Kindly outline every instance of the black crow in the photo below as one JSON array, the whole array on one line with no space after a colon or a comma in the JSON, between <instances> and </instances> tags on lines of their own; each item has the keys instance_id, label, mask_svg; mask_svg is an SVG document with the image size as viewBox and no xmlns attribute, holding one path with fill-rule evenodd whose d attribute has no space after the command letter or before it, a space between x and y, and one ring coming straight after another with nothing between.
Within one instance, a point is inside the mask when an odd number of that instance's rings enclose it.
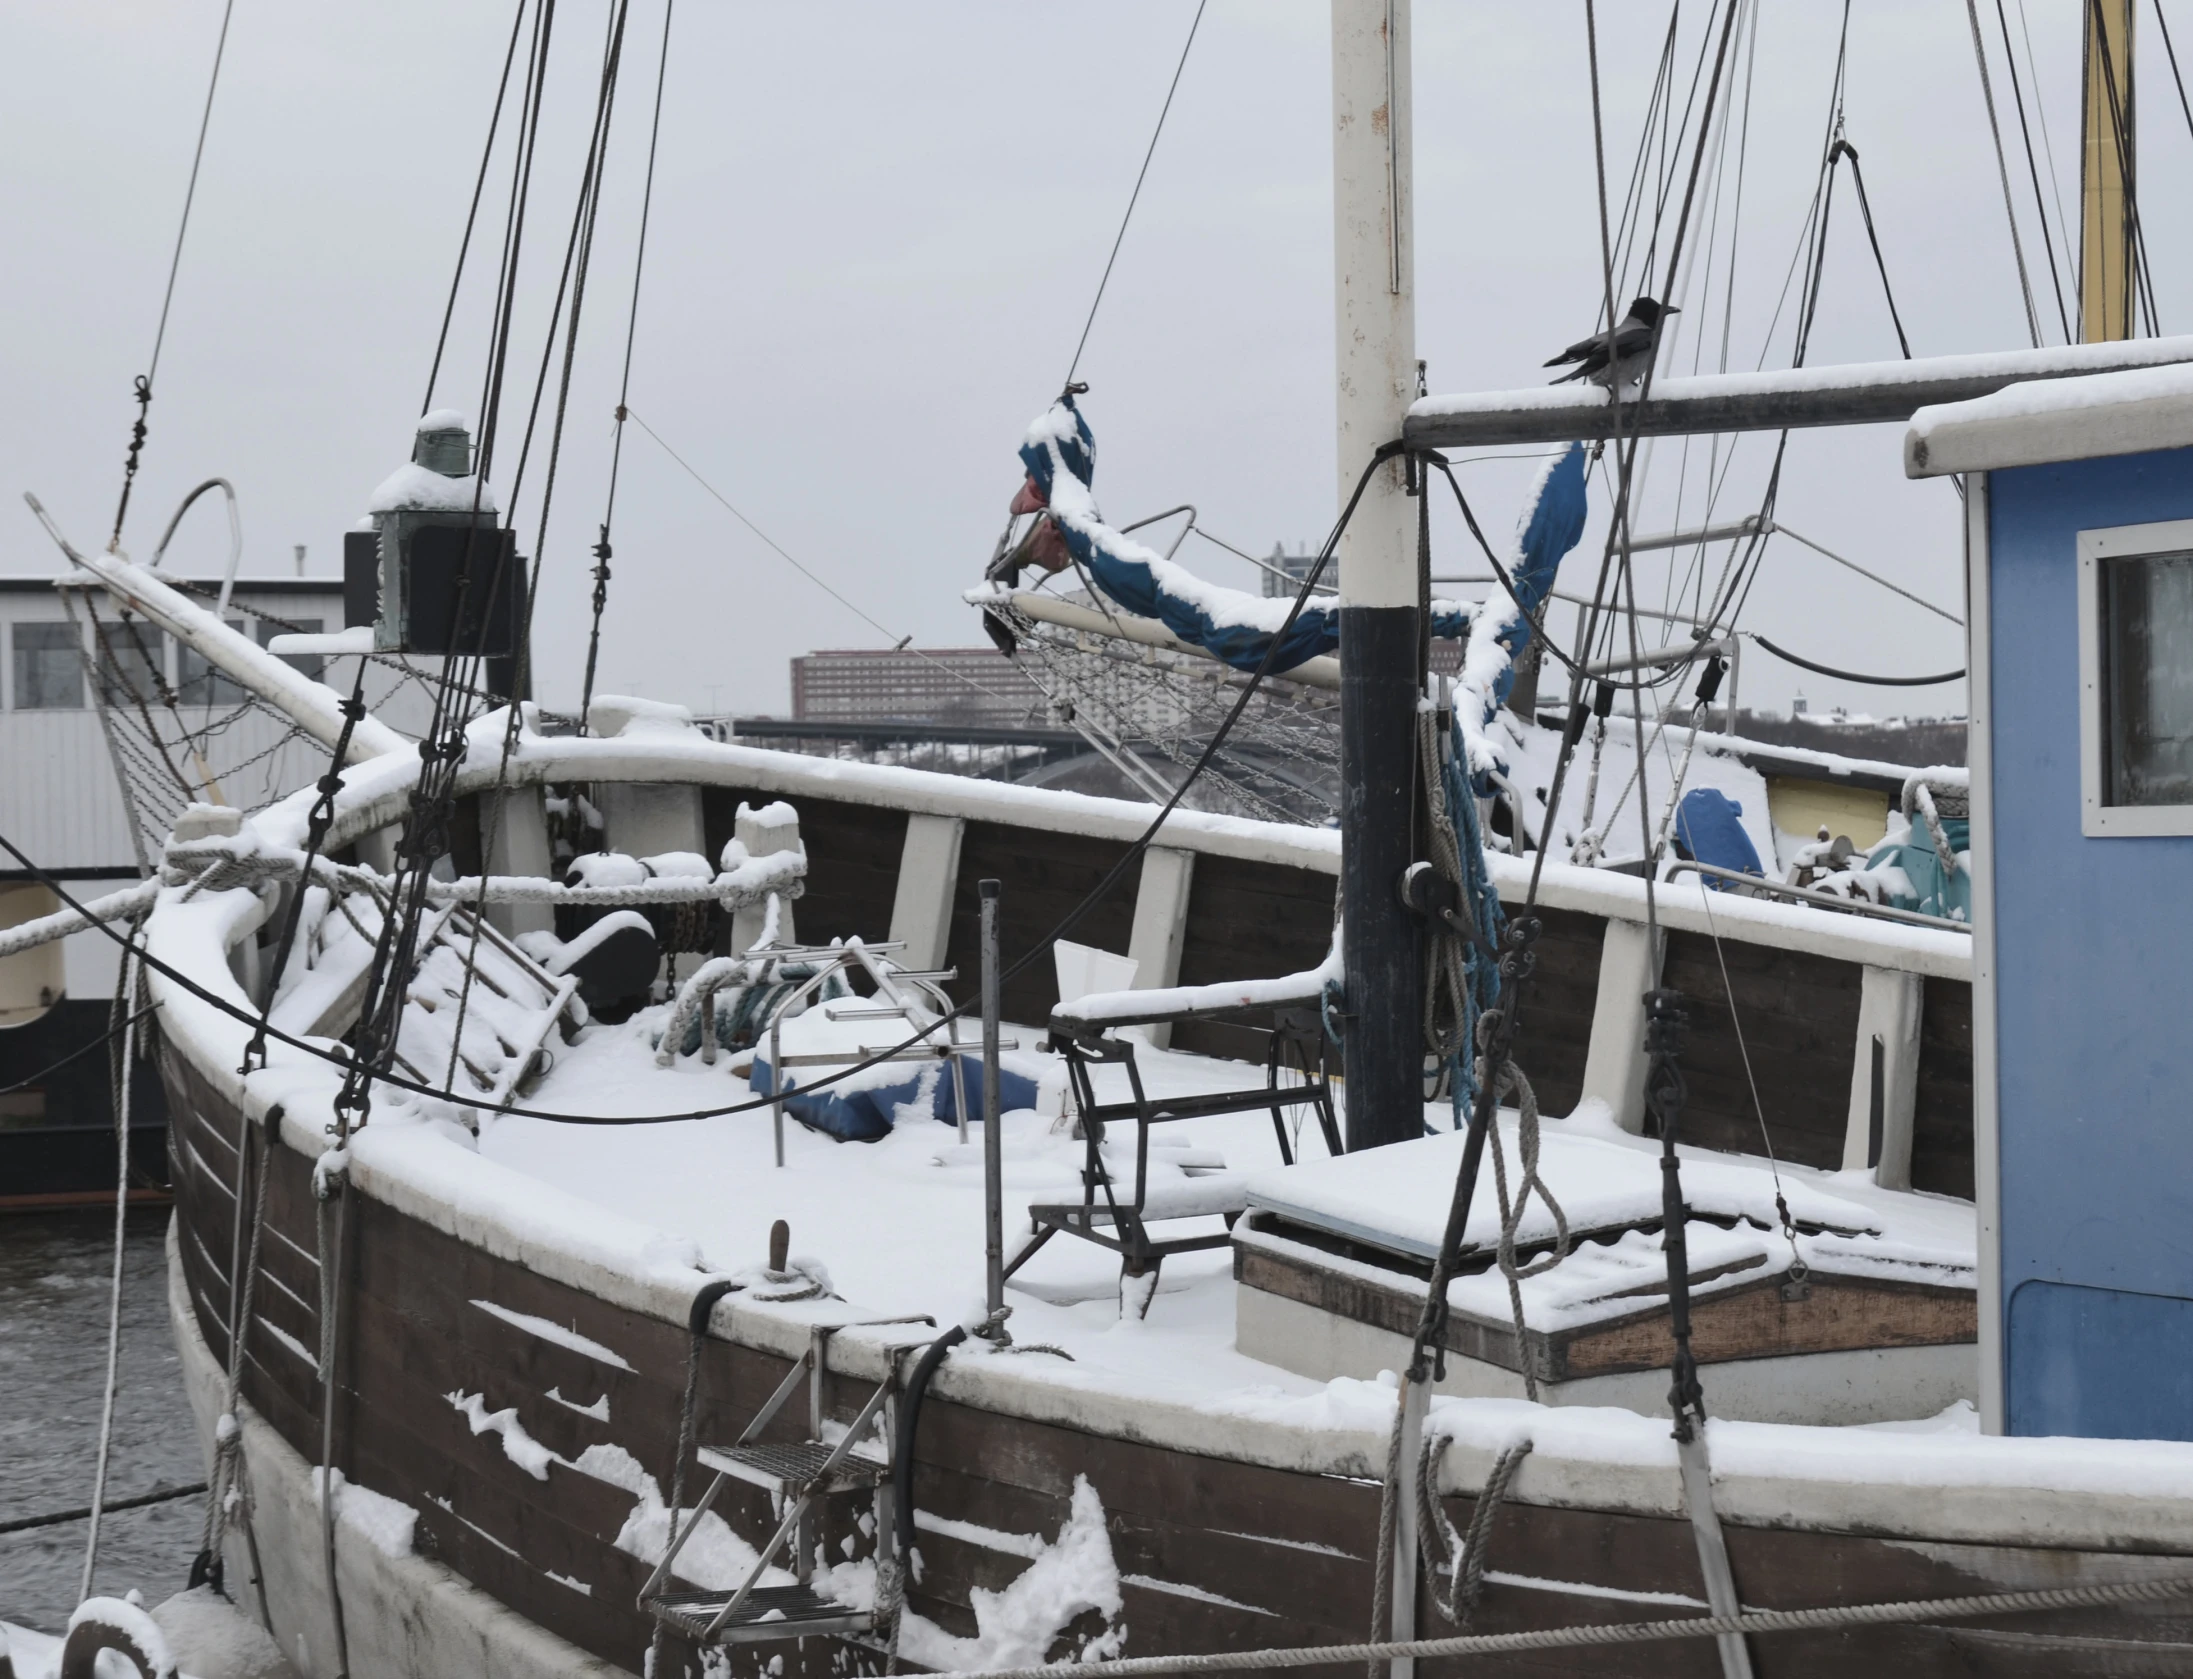
<instances>
[{"instance_id":1,"label":"black crow","mask_svg":"<svg viewBox=\"0 0 2193 1679\"><path fill-rule=\"evenodd\" d=\"M1609 388L1617 382L1625 388L1639 383L1652 362L1663 317L1680 311L1676 306L1665 306L1646 296L1635 298L1613 336L1615 355L1614 369L1610 376L1607 335L1600 333L1576 342L1543 364L1548 367L1578 364L1555 383L1582 379Z\"/></svg>"}]
</instances>

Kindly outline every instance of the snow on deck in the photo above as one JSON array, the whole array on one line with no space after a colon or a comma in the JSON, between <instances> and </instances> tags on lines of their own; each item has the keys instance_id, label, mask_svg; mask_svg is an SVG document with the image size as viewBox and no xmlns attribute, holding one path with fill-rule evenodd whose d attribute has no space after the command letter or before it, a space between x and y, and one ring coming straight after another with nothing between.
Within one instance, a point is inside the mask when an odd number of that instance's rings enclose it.
<instances>
[{"instance_id":1,"label":"snow on deck","mask_svg":"<svg viewBox=\"0 0 2193 1679\"><path fill-rule=\"evenodd\" d=\"M951 1124L907 1118L879 1143L841 1143L786 1120L786 1167L774 1167L771 1117L768 1111L641 1127L583 1127L515 1117L490 1122L479 1147L490 1158L696 1243L709 1267L732 1272L761 1262L774 1219L790 1222L793 1254L821 1262L838 1293L876 1315L929 1314L944 1322L980 1318L984 1261L980 1124L962 1146ZM1007 1285L1015 1339L1059 1344L1074 1354L1078 1378L1206 1396L1250 1383L1309 1393L1319 1385L1235 1353L1232 1260L1227 1247L1168 1257L1147 1320L1121 1319L1116 1254L1061 1233ZM1186 1171L1246 1173L1251 1204L1415 1256L1435 1251L1455 1176L1461 1141L1443 1104L1426 1109L1440 1136L1330 1160L1305 1109L1289 1141L1301 1164L1283 1167L1268 1111L1165 1123L1152 1129L1151 1194L1211 1181ZM1816 1271L1972 1286L1975 1216L1969 1203L1878 1189L1861 1173L1835 1174L1783 1165L1779 1185L1801 1227L1799 1253ZM616 1115L724 1105L747 1095L730 1056L711 1068L690 1057L659 1071L650 1043L665 1011L657 1007L620 1026L592 1027L568 1050L528 1105ZM1657 1143L1619 1131L1593 1104L1571 1119L1545 1121L1541 1172L1577 1231L1609 1231L1658 1219L1661 1193ZM1776 1179L1765 1161L1685 1149L1685 1196L1701 1218L1736 1220L1733 1230L1693 1225L1693 1269L1733 1268L1729 1280L1789 1262L1775 1211ZM1636 1300L1610 1298L1662 1274L1659 1237L1636 1232L1585 1245L1561 1266L1524 1284L1528 1321L1546 1330L1635 1309ZM1067 1127L1026 1109L1003 1118L1007 1252L1025 1238L1030 1203L1079 1200L1083 1148ZM1261 1083L1261 1068L1141 1048L1136 1058L1151 1090L1174 1095ZM1505 1320L1505 1283L1490 1272L1456 1279L1449 1297L1458 1309ZM1468 1237L1489 1246L1497 1236L1489 1163ZM1113 1127L1114 1171L1131 1184L1133 1126ZM1095 1068L1100 1101L1127 1095L1123 1068ZM1551 1217L1534 1202L1519 1233L1526 1242L1551 1236ZM1005 1059L1033 1076L1057 1064L1025 1047ZM1160 1235L1223 1230L1213 1216L1157 1227ZM1516 1147L1512 1114L1501 1127L1512 1170ZM1021 1026L1005 1034L1033 1046L1041 1031Z\"/></svg>"},{"instance_id":2,"label":"snow on deck","mask_svg":"<svg viewBox=\"0 0 2193 1679\"><path fill-rule=\"evenodd\" d=\"M734 1272L763 1262L773 1220L790 1222L792 1255L821 1261L837 1292L875 1316L927 1313L946 1323L981 1318L985 1264L980 1121L961 1146L954 1126L927 1118L904 1120L878 1143L841 1143L786 1119L786 1167L774 1167L771 1114L763 1109L708 1120L636 1127L582 1127L506 1116L485 1127L480 1153L642 1222L694 1239L711 1268ZM1063 1345L1074 1354L1076 1377L1189 1396L1255 1385L1308 1394L1320 1385L1234 1353L1231 1254L1225 1247L1167 1258L1147 1320L1120 1319L1117 1254L1063 1234L1032 1258L1007 1287L1015 1340ZM710 1068L686 1056L670 1071L656 1068L651 1040L667 1010L654 1007L620 1026L596 1026L559 1053L556 1068L526 1105L605 1114L655 1112L729 1104L748 1095L729 1055ZM1003 1119L1007 1251L1026 1235L1029 1203L1079 1200L1083 1143L1028 1109ZM1185 1179L1167 1155L1222 1156L1229 1169L1269 1169L1280 1161L1269 1112L1166 1123L1153 1129L1151 1184ZM1262 1068L1142 1048L1137 1061L1164 1092L1231 1089L1262 1081ZM1100 1100L1127 1095L1121 1068L1095 1069ZM1026 1048L1003 1058L1031 1075L1057 1063ZM1222 1231L1216 1216L1161 1229ZM1032 1047L1042 1029L1020 1026L1003 1034ZM1299 1145L1322 1155L1314 1121L1306 1122ZM1112 1133L1131 1150L1131 1124Z\"/></svg>"},{"instance_id":3,"label":"snow on deck","mask_svg":"<svg viewBox=\"0 0 2193 1679\"><path fill-rule=\"evenodd\" d=\"M950 1124L911 1119L877 1144L839 1143L788 1122L786 1168L775 1169L767 1110L649 1127L577 1127L508 1116L485 1127L479 1154L541 1184L540 1207L601 1206L604 1225L640 1230L720 1271L749 1270L764 1256L770 1221L788 1219L794 1256L819 1261L858 1319L927 1312L943 1323L980 1317L983 1260L980 1138L963 1148ZM1322 1473L1376 1473L1393 1413L1393 1375L1313 1381L1235 1352L1231 1254L1224 1248L1169 1258L1146 1321L1120 1314L1114 1254L1060 1235L1008 1287L1014 1337L1072 1354L1001 1356L972 1341L940 1376L942 1391L1073 1427ZM2175 1542L2193 1519L2193 1444L1989 1438L1962 1401L1936 1419L1842 1427L1713 1421L1716 1498L1734 1520L2085 1546ZM1451 1440L1441 1484L1474 1489L1501 1448L1525 1437L1537 1443L1517 1490L1533 1502L1678 1514L1681 1508L1667 1418L1615 1408L1434 1396L1430 1427ZM1267 1112L1168 1123L1158 1133L1251 1174L1259 1196L1387 1195L1387 1223L1419 1230L1451 1186L1451 1135L1328 1164L1311 1124L1298 1137L1305 1164L1281 1170ZM1829 1246L1874 1247L1889 1265L1970 1266L1974 1212L1965 1202L1877 1189L1862 1177L1783 1166L1782 1181L1800 1218L1860 1232L1802 1237L1809 1262L1830 1269ZM744 1092L727 1059L657 1071L647 1035L661 1009L588 1033L564 1051L533 1103L579 1111L633 1113L728 1102ZM1545 1124L1547 1178L1583 1209L1658 1206L1657 1151L1590 1110ZM1026 1204L1075 1194L1080 1146L1033 1111L1007 1115L1004 1144L1008 1242L1026 1230ZM1686 1190L1698 1205L1724 1205L1745 1215L1734 1233L1692 1227L1787 1262L1779 1232L1750 1222L1772 1196L1764 1161L1686 1151ZM1657 1269L1657 1239L1633 1232L1524 1285L1533 1320L1576 1321L1618 1268ZM1166 1092L1235 1087L1261 1070L1169 1052L1137 1051L1148 1081ZM1505 1288L1495 1272L1455 1284L1457 1308L1504 1318ZM416 1169L414 1150L382 1149L383 1171ZM375 1125L411 1138L423 1129L388 1112ZM1117 1068L1097 1068L1099 1099L1113 1096ZM750 1310L801 1318L822 1303Z\"/></svg>"}]
</instances>

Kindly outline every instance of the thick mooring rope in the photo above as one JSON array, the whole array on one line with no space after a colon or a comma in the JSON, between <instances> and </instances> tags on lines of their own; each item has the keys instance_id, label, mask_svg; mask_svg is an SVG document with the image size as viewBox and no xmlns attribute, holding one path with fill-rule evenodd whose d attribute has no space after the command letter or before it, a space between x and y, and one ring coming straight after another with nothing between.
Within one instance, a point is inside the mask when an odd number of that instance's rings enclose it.
<instances>
[{"instance_id":1,"label":"thick mooring rope","mask_svg":"<svg viewBox=\"0 0 2193 1679\"><path fill-rule=\"evenodd\" d=\"M1902 1624L2168 1600L2193 1594L2193 1574L2150 1580L1949 1598L1567 1627L1512 1633L1120 1659L1091 1665L1108 1679L1137 1679L1146 1675L1228 1672L1384 1662L1399 1658L1432 1659L1566 1648L1617 1646L1683 1639ZM985 1672L947 1670L931 1679L1056 1679L1056 1668L1025 1667Z\"/></svg>"}]
</instances>

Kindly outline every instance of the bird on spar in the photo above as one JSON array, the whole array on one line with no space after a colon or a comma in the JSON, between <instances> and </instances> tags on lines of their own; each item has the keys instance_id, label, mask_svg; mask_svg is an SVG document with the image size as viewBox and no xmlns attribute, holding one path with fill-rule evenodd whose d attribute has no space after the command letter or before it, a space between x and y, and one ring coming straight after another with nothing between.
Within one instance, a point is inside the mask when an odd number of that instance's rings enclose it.
<instances>
[{"instance_id":1,"label":"bird on spar","mask_svg":"<svg viewBox=\"0 0 2193 1679\"><path fill-rule=\"evenodd\" d=\"M1665 306L1646 296L1636 298L1612 335L1613 359L1610 367L1608 334L1598 333L1576 342L1542 364L1548 368L1575 363L1573 369L1553 382L1559 383L1582 379L1607 388L1628 387L1640 383L1652 363L1664 317L1680 312L1678 306Z\"/></svg>"}]
</instances>

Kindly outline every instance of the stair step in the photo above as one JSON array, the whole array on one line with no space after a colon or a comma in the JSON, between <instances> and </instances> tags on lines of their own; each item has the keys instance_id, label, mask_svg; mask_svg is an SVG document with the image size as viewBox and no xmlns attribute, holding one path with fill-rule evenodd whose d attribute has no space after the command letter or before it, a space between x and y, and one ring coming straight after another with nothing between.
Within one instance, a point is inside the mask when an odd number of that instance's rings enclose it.
<instances>
[{"instance_id":1,"label":"stair step","mask_svg":"<svg viewBox=\"0 0 2193 1679\"><path fill-rule=\"evenodd\" d=\"M747 1445L727 1448L703 1447L697 1452L698 1461L708 1468L765 1489L804 1488L818 1480L835 1447L818 1442ZM874 1487L887 1472L885 1465L854 1452L841 1459L830 1473L824 1491Z\"/></svg>"},{"instance_id":2,"label":"stair step","mask_svg":"<svg viewBox=\"0 0 2193 1679\"><path fill-rule=\"evenodd\" d=\"M732 1618L712 1636L715 1643L748 1643L804 1636L865 1633L873 1627L873 1613L822 1598L808 1585L756 1587ZM671 1630L691 1639L702 1641L710 1624L736 1594L735 1590L666 1592L645 1600L645 1607Z\"/></svg>"}]
</instances>

